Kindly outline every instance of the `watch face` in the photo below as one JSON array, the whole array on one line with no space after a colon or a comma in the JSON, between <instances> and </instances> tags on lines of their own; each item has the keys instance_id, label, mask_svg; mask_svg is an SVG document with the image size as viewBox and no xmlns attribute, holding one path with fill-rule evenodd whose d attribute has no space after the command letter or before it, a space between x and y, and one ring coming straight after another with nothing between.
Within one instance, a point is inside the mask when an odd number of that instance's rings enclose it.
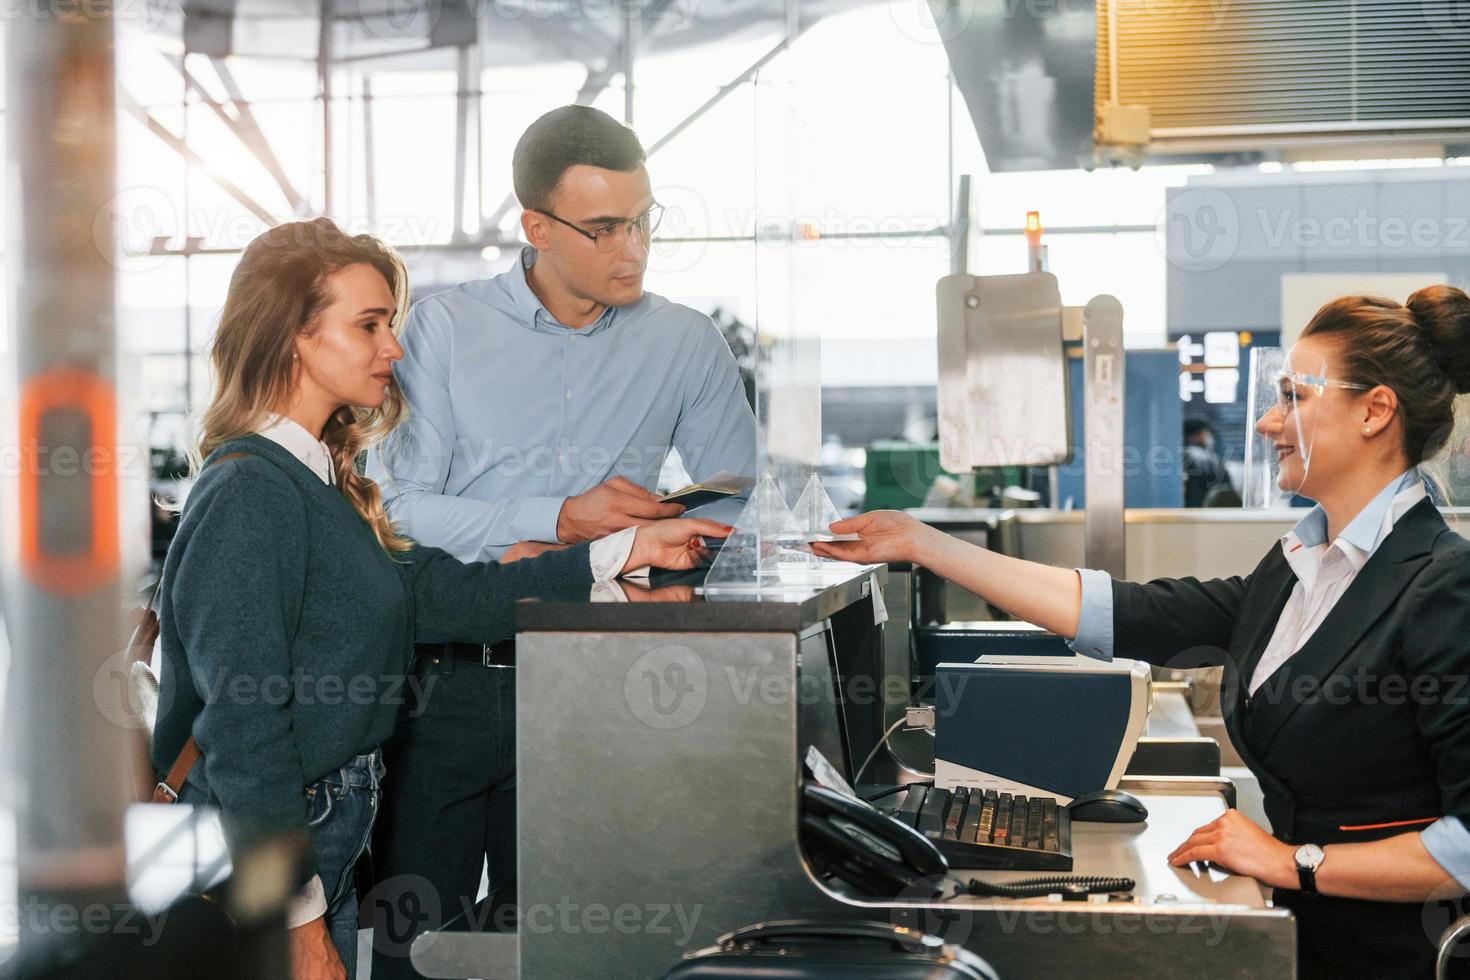
<instances>
[{"instance_id":1,"label":"watch face","mask_svg":"<svg viewBox=\"0 0 1470 980\"><path fill-rule=\"evenodd\" d=\"M1321 847L1315 844L1305 844L1298 848L1295 854L1295 862L1298 867L1314 869L1323 861L1325 855Z\"/></svg>"}]
</instances>

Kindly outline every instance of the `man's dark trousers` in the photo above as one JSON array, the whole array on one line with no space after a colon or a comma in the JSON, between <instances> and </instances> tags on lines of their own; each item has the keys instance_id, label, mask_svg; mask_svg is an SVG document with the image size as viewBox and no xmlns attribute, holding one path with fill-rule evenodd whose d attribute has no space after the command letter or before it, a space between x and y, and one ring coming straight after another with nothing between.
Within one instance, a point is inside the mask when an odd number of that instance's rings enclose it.
<instances>
[{"instance_id":1,"label":"man's dark trousers","mask_svg":"<svg viewBox=\"0 0 1470 980\"><path fill-rule=\"evenodd\" d=\"M515 669L433 656L440 648L420 646L414 676L420 692L407 697L393 738L387 746L383 806L374 839L373 980L420 977L408 960L412 938L427 930L442 928L483 931L514 930L516 888L515 739ZM481 903L476 902L483 862L488 861L490 895Z\"/></svg>"}]
</instances>

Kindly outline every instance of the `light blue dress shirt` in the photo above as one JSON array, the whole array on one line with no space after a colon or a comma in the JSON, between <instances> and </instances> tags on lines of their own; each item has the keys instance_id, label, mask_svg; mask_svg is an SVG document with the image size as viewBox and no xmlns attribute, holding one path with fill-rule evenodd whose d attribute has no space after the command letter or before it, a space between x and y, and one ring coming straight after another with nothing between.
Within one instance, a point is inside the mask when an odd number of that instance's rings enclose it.
<instances>
[{"instance_id":1,"label":"light blue dress shirt","mask_svg":"<svg viewBox=\"0 0 1470 980\"><path fill-rule=\"evenodd\" d=\"M670 448L676 448L695 482L724 470L754 476L756 451L755 423L730 349L708 316L648 292L630 306L607 308L595 323L576 329L561 324L546 310L528 284L526 272L537 254L528 247L508 272L431 295L412 306L401 335L405 355L393 370L410 406L410 416L368 459L367 474L380 485L389 514L410 537L467 561L494 559L518 540L554 541L562 502L618 475L653 490Z\"/></svg>"},{"instance_id":2,"label":"light blue dress shirt","mask_svg":"<svg viewBox=\"0 0 1470 980\"><path fill-rule=\"evenodd\" d=\"M1069 644L1076 653L1111 661L1115 648L1112 579L1105 571L1078 568L1081 584L1081 605L1077 635ZM1440 819L1421 832L1421 841L1433 859L1463 887L1470 889L1470 832L1458 817L1448 816ZM1411 468L1383 488L1340 533L1342 538L1370 557L1380 542L1378 536L1396 496L1423 478L1416 468ZM1318 504L1292 528L1292 533L1308 548L1326 543L1328 529L1326 511Z\"/></svg>"}]
</instances>

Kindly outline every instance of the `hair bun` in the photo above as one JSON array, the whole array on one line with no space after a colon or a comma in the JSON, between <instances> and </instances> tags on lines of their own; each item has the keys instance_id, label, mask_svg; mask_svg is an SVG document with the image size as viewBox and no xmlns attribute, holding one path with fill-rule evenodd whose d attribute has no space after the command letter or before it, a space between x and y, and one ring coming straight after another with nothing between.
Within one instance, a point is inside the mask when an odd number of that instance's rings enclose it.
<instances>
[{"instance_id":1,"label":"hair bun","mask_svg":"<svg viewBox=\"0 0 1470 980\"><path fill-rule=\"evenodd\" d=\"M1420 289L1410 296L1406 304L1428 340L1435 360L1450 379L1457 392L1462 394L1470 392L1470 296L1457 287L1437 285Z\"/></svg>"}]
</instances>

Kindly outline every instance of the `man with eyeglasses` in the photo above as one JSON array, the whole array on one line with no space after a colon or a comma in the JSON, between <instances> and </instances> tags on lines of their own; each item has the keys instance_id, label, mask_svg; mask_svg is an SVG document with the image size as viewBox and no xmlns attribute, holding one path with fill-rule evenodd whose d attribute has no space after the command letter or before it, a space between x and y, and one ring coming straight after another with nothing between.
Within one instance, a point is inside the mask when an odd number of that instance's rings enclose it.
<instances>
[{"instance_id":1,"label":"man with eyeglasses","mask_svg":"<svg viewBox=\"0 0 1470 980\"><path fill-rule=\"evenodd\" d=\"M387 444L369 454L368 473L380 484L389 513L407 535L466 560L511 560L552 547L595 539L683 512L652 494L671 448L696 482L722 471L755 474L755 423L730 349L708 316L643 290L650 243L660 218L638 137L607 114L581 105L552 110L529 126L513 153L513 177L527 246L507 272L431 295L413 305L402 334L404 357L393 369L412 413ZM383 806L375 841L374 980L416 976L407 959L412 936L433 928L513 929L515 892L514 683L513 649L438 645L415 650L423 704L406 704L387 754ZM594 543L593 564L621 569L632 534ZM482 865L488 864L489 898L476 905Z\"/></svg>"}]
</instances>

